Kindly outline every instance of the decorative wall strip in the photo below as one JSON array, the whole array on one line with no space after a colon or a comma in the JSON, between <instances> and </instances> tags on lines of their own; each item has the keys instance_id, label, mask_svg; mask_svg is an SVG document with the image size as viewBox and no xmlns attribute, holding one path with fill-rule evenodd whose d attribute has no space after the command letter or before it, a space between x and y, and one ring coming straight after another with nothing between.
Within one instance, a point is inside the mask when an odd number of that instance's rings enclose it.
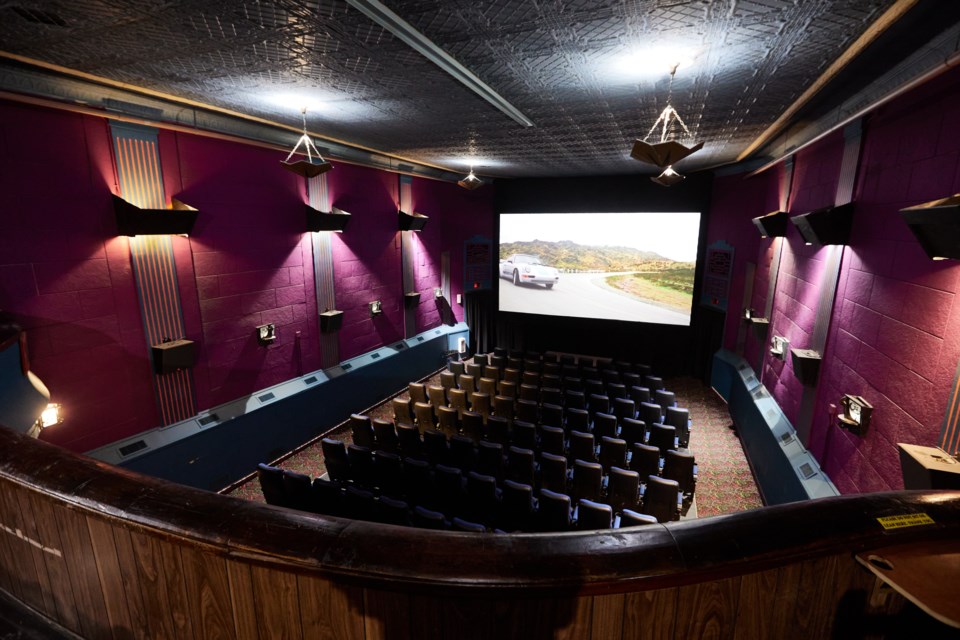
<instances>
[{"instance_id":1,"label":"decorative wall strip","mask_svg":"<svg viewBox=\"0 0 960 640\"><path fill-rule=\"evenodd\" d=\"M130 237L131 259L149 352L149 346L185 337L171 236L148 236ZM121 123L111 122L116 166L122 197L138 207L150 209L166 208L156 129ZM196 413L193 383L189 371L179 370L168 374L155 375L154 382L162 423L168 425L188 418Z\"/></svg>"},{"instance_id":2,"label":"decorative wall strip","mask_svg":"<svg viewBox=\"0 0 960 640\"><path fill-rule=\"evenodd\" d=\"M332 232L312 232L313 263L318 313L336 309L334 267L332 249ZM326 213L332 211L326 173L307 180L309 205L319 211ZM321 351L321 366L325 369L339 364L339 332L323 333L317 326Z\"/></svg>"}]
</instances>

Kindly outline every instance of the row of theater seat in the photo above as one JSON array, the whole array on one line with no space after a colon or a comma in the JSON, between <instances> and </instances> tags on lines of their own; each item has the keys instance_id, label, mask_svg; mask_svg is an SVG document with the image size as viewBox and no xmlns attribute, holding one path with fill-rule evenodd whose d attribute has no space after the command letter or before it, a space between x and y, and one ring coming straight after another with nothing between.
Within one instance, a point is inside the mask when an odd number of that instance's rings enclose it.
<instances>
[{"instance_id":1,"label":"row of theater seat","mask_svg":"<svg viewBox=\"0 0 960 640\"><path fill-rule=\"evenodd\" d=\"M616 511L613 505L582 497L574 503L570 495L542 488L535 497L533 486L507 479L498 487L493 477L471 471L464 476L460 469L439 465L432 469L420 461L405 461L404 474L399 484L393 480L394 491L385 492L376 487L369 489L357 484L341 484L261 464L258 469L260 484L268 503L315 513L408 526L469 531L564 531L572 528L595 529L646 524L673 519L678 512L676 483L659 478L649 478L640 499L626 502ZM624 498L613 489L608 502Z\"/></svg>"},{"instance_id":2,"label":"row of theater seat","mask_svg":"<svg viewBox=\"0 0 960 640\"><path fill-rule=\"evenodd\" d=\"M576 460L600 463L605 471L614 466L636 470L644 477L657 472L653 465L671 450L681 451L675 429L669 425L653 424L648 431L643 421L629 420L617 434L621 436L597 436L589 431L565 431L560 428L517 421L511 422L493 417L485 424L479 423L473 431L457 433L428 428L421 434L416 427L354 414L349 419L354 444L371 451L379 451L427 460L434 464L451 464L467 469L472 468L470 461L483 456L493 459L504 454L510 446L533 451L538 461L545 456L564 458L572 464ZM325 458L332 456L324 449Z\"/></svg>"}]
</instances>

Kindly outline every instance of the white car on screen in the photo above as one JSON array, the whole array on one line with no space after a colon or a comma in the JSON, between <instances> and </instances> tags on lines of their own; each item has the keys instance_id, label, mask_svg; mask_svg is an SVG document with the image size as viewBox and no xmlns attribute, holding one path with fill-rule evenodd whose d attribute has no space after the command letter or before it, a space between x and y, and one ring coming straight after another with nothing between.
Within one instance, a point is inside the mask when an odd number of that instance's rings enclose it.
<instances>
[{"instance_id":1,"label":"white car on screen","mask_svg":"<svg viewBox=\"0 0 960 640\"><path fill-rule=\"evenodd\" d=\"M523 283L543 284L548 289L552 289L559 279L559 271L555 268L543 265L538 256L525 254L513 254L506 259L500 261L500 277L511 279L514 285L518 286Z\"/></svg>"}]
</instances>

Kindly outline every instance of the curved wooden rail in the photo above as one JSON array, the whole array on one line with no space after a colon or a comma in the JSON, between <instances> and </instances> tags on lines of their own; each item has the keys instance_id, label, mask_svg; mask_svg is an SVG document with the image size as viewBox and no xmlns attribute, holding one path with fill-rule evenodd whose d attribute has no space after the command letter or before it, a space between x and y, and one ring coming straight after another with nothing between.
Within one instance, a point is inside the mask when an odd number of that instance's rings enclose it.
<instances>
[{"instance_id":1,"label":"curved wooden rail","mask_svg":"<svg viewBox=\"0 0 960 640\"><path fill-rule=\"evenodd\" d=\"M956 538L960 529L960 492L904 492L826 499L670 524L606 532L503 535L438 532L317 516L213 494L122 470L0 428L0 588L84 637L365 637L486 637L520 630L569 637L698 637L709 630L746 637L819 637L836 625L872 615L861 596L859 609L845 612L852 594L865 594L873 579L853 562L852 553L907 542ZM879 516L926 513L935 524L886 531L877 520Z\"/></svg>"}]
</instances>

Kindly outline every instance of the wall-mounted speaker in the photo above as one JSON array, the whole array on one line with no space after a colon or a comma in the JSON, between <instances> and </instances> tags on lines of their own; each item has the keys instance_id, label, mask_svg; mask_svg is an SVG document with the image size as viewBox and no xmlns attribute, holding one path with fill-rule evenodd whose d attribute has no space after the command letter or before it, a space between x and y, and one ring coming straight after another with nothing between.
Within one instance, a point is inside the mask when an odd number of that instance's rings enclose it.
<instances>
[{"instance_id":1,"label":"wall-mounted speaker","mask_svg":"<svg viewBox=\"0 0 960 640\"><path fill-rule=\"evenodd\" d=\"M841 205L826 207L790 218L791 222L795 225L806 243L819 246L828 245L847 245L852 226L854 202Z\"/></svg>"},{"instance_id":2,"label":"wall-mounted speaker","mask_svg":"<svg viewBox=\"0 0 960 640\"><path fill-rule=\"evenodd\" d=\"M929 257L934 260L951 259L960 259L960 194L899 210L900 215Z\"/></svg>"},{"instance_id":3,"label":"wall-mounted speaker","mask_svg":"<svg viewBox=\"0 0 960 640\"><path fill-rule=\"evenodd\" d=\"M169 373L179 369L190 368L195 364L195 342L185 339L169 341L151 346L155 374L162 374Z\"/></svg>"},{"instance_id":4,"label":"wall-mounted speaker","mask_svg":"<svg viewBox=\"0 0 960 640\"><path fill-rule=\"evenodd\" d=\"M789 217L788 213L784 211L775 211L765 215L757 217L752 219L753 225L757 227L763 237L782 237L786 236Z\"/></svg>"}]
</instances>

